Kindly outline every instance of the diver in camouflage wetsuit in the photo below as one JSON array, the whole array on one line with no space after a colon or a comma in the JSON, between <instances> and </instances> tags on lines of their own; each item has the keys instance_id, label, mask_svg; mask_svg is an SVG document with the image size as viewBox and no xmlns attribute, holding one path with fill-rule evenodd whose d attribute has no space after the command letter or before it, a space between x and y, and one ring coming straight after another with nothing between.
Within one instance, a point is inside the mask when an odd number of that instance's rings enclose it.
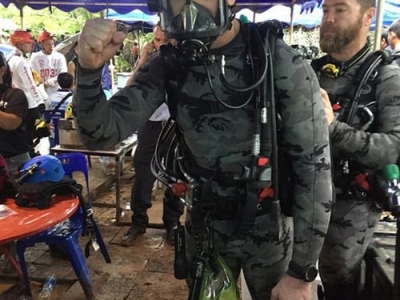
<instances>
[{"instance_id":1,"label":"diver in camouflage wetsuit","mask_svg":"<svg viewBox=\"0 0 400 300\"><path fill-rule=\"evenodd\" d=\"M290 164L286 167L293 172L292 184L283 188L293 191L292 219L282 214L278 203L270 203L267 198L250 208L256 215L253 225L243 234L237 234L238 218L242 204L248 203L248 195L256 194L255 190L245 190L241 181L234 183L234 179L251 161L252 146L256 123L254 98L248 104L238 108L248 98L248 94L233 93L225 87L219 77L221 61L224 57L225 78L232 86L245 87L252 84L252 65L248 59L247 34L239 20L230 17L234 1L209 1L199 0L190 4L184 15L198 14L197 20L204 20L205 24L200 32L193 30L189 32L173 23L169 23L166 14L173 9L161 13L161 23L166 34L182 42L182 48L191 37L210 42L207 52L215 55L215 60L204 65L184 66L184 70L170 75L163 55L153 55L138 72L133 84L120 90L107 102L100 88L101 66L115 54L125 36L112 21L97 19L87 21L80 35L78 79L74 101L80 135L88 149L97 149L114 145L142 126L164 99L166 89L169 101L176 103L173 112L183 142L191 158L187 172L205 184L211 182L210 189L217 207L213 221L216 247L229 266L236 279L242 269L253 299L296 300L312 300L312 281L315 277L309 272L316 263L327 230L332 199L331 172L328 127L317 78L309 65L299 54L280 39L276 42L274 61L274 80L279 100L279 111L281 118L280 145L289 158ZM237 108L228 108L220 104L210 88L209 79L215 93L224 103ZM209 178L199 173L226 175ZM173 16L177 16L188 7L181 6ZM192 249L191 239L187 236L188 250ZM221 13L216 17L217 8ZM173 5L168 0L165 5Z\"/></svg>"},{"instance_id":2,"label":"diver in camouflage wetsuit","mask_svg":"<svg viewBox=\"0 0 400 300\"><path fill-rule=\"evenodd\" d=\"M325 89L324 98L328 120L332 146L336 200L333 206L331 220L319 261L321 278L325 288L327 300L342 300L357 299L357 284L362 260L380 217L381 210L376 203L385 199L385 195L379 196L380 189L376 183L378 174L386 164L398 162L400 147L400 69L394 64L379 66L376 78L368 83L360 97L359 107L351 127L344 122L346 116L342 114L347 100L354 101L348 93L353 87L356 71L365 64L366 59L371 51L367 38L370 25L375 15L375 0L344 0L339 3L335 0L325 0L323 7L324 12L320 29L320 46L327 56L313 62L313 66L319 74L321 88ZM340 110L334 112L332 107Z\"/></svg>"}]
</instances>

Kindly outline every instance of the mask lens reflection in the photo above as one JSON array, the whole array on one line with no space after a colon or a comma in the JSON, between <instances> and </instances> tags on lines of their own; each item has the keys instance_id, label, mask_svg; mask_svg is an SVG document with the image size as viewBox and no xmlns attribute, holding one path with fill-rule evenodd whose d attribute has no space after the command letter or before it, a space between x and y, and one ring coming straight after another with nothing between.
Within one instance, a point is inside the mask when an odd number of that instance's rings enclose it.
<instances>
[{"instance_id":1,"label":"mask lens reflection","mask_svg":"<svg viewBox=\"0 0 400 300\"><path fill-rule=\"evenodd\" d=\"M185 5L184 11L182 13L183 22L184 26L184 30L189 31L193 31L194 29L194 25L195 25L198 13L198 11L196 7L193 2L190 2L190 4Z\"/></svg>"}]
</instances>

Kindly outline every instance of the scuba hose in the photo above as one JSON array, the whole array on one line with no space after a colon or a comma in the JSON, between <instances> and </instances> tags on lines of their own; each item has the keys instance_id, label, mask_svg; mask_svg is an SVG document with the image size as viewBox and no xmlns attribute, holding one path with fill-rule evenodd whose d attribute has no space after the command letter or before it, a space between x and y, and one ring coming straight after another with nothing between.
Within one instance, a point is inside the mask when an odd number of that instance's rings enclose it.
<instances>
[{"instance_id":1,"label":"scuba hose","mask_svg":"<svg viewBox=\"0 0 400 300\"><path fill-rule=\"evenodd\" d=\"M268 53L265 44L264 44L256 25L252 24L248 24L249 28L248 33L245 38L246 38L246 43L249 49L248 54L250 63L252 67L253 71L253 82L255 75L259 75L255 82L252 83L248 86L243 88L239 88L232 85L226 81L225 76L225 62L224 58L221 62L220 71L220 79L224 87L233 92L240 93L245 93L253 91L263 82L267 73L268 63ZM254 35L256 38L255 42L257 43L256 48L257 52L257 56L259 60L259 69L261 70L260 74L255 74L254 69L255 64L254 63L253 49L251 41L251 37Z\"/></svg>"},{"instance_id":2,"label":"scuba hose","mask_svg":"<svg viewBox=\"0 0 400 300\"><path fill-rule=\"evenodd\" d=\"M364 63L357 72L354 82L357 87L349 111L345 120L344 120L347 125L353 126L354 118L359 108L359 101L366 84L371 78L375 72L374 76L376 76L376 69L381 63L388 64L392 62L392 58L388 52L380 50L373 53L365 59ZM350 174L350 168L348 155L344 155L344 156L340 163L343 174ZM363 109L368 115L373 115L370 110L366 105ZM368 122L372 125L373 119ZM365 130L367 129L364 125L363 128Z\"/></svg>"},{"instance_id":3,"label":"scuba hose","mask_svg":"<svg viewBox=\"0 0 400 300\"><path fill-rule=\"evenodd\" d=\"M175 121L171 118L164 125L160 134L157 141L154 155L151 162L151 170L154 176L160 181L167 186L171 186L171 183L177 182L180 180L172 175L169 171L168 173L166 165L170 164L170 160L174 160L177 158L171 156L177 146L177 142L175 128ZM167 149L165 157L161 157L161 147L165 146L165 142L170 135L172 135L171 142ZM174 171L173 174L177 174Z\"/></svg>"},{"instance_id":4,"label":"scuba hose","mask_svg":"<svg viewBox=\"0 0 400 300\"><path fill-rule=\"evenodd\" d=\"M198 199L198 191L199 185L196 179L187 172L183 162L184 156L181 150L182 147L179 142L177 136L178 135L175 122L171 117L163 127L158 139L153 157L150 166L153 175L161 182L170 188L175 196L177 196L186 206L191 207ZM162 151L167 140L170 140L167 151Z\"/></svg>"},{"instance_id":5,"label":"scuba hose","mask_svg":"<svg viewBox=\"0 0 400 300\"><path fill-rule=\"evenodd\" d=\"M236 93L245 94L249 93L246 100L241 105L235 106L229 105L216 94L211 78L210 74L204 61L200 60L207 76L207 81L211 91L217 101L227 108L234 109L239 109L244 107L250 103L254 96L256 88L260 86L265 80L268 67L268 53L258 30L257 25L253 24L246 24L247 26L246 42L248 49L248 59L253 71L252 72L252 83L246 87L236 87L229 83L225 78L225 56L222 54L220 65L220 80L223 86L230 91ZM260 72L257 75L253 53L253 47L251 39L252 35L256 37L255 42L256 44L257 56L259 60L258 64ZM254 77L258 75L256 79Z\"/></svg>"},{"instance_id":6,"label":"scuba hose","mask_svg":"<svg viewBox=\"0 0 400 300\"><path fill-rule=\"evenodd\" d=\"M376 69L381 63L388 64L392 62L392 59L389 53L380 50L373 53L367 60L368 60L361 68L356 75L355 82L358 86L355 93L348 115L345 122L351 126L353 122L358 106L358 105L363 89L368 81L371 77L373 73Z\"/></svg>"}]
</instances>

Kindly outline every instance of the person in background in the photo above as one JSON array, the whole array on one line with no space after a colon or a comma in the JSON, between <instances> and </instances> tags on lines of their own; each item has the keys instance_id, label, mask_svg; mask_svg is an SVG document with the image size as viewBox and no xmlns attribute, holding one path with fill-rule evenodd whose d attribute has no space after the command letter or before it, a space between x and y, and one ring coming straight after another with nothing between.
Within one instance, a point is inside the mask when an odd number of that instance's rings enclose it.
<instances>
[{"instance_id":1,"label":"person in background","mask_svg":"<svg viewBox=\"0 0 400 300\"><path fill-rule=\"evenodd\" d=\"M57 91L59 87L57 80L57 76L62 72L67 72L67 63L64 55L54 50L55 42L53 37L51 33L47 31L43 31L38 35L37 40L43 50L33 53L32 54L30 60L31 66L33 70L39 73L42 82L44 86L49 98L51 99L53 93Z\"/></svg>"},{"instance_id":2,"label":"person in background","mask_svg":"<svg viewBox=\"0 0 400 300\"><path fill-rule=\"evenodd\" d=\"M102 70L101 81L101 83L103 90L110 92L112 91L112 78L111 73L109 67L109 62L107 62L104 66Z\"/></svg>"},{"instance_id":3,"label":"person in background","mask_svg":"<svg viewBox=\"0 0 400 300\"><path fill-rule=\"evenodd\" d=\"M70 73L66 72L62 72L57 76L57 80L59 84L60 88L58 89L56 93L53 94L51 100L49 97L47 100L46 104L46 108L47 110L51 110L55 108L59 103L62 100L67 96L68 96L65 101L59 108L59 110L65 110L68 104L71 103L72 99L73 77Z\"/></svg>"},{"instance_id":4,"label":"person in background","mask_svg":"<svg viewBox=\"0 0 400 300\"><path fill-rule=\"evenodd\" d=\"M139 58L139 47L137 42L134 42L133 45L131 53L132 51L132 59L134 64L136 63L138 58Z\"/></svg>"},{"instance_id":5,"label":"person in background","mask_svg":"<svg viewBox=\"0 0 400 300\"><path fill-rule=\"evenodd\" d=\"M75 87L76 79L76 66L78 62L77 49L77 47L78 43L76 42L71 51L74 53L74 54L71 60L68 62L67 67L67 71L73 78L73 84Z\"/></svg>"},{"instance_id":6,"label":"person in background","mask_svg":"<svg viewBox=\"0 0 400 300\"><path fill-rule=\"evenodd\" d=\"M1 30L0 33L0 43L3 44L8 44L9 38L9 34L4 31Z\"/></svg>"},{"instance_id":7,"label":"person in background","mask_svg":"<svg viewBox=\"0 0 400 300\"><path fill-rule=\"evenodd\" d=\"M380 48L382 50L391 50L388 39L388 30L387 28L383 28L381 33Z\"/></svg>"},{"instance_id":8,"label":"person in background","mask_svg":"<svg viewBox=\"0 0 400 300\"><path fill-rule=\"evenodd\" d=\"M25 137L24 123L27 117L28 106L28 100L24 92L20 89L12 88L12 77L11 72L4 54L0 50L0 153L5 160L10 175L15 175L21 165L30 159L29 153L31 148ZM11 262L0 254L0 261L4 261L1 268L3 272L8 273L13 270ZM16 251L15 242L11 242L6 245L10 254L16 259ZM3 190L1 196L8 192Z\"/></svg>"},{"instance_id":9,"label":"person in background","mask_svg":"<svg viewBox=\"0 0 400 300\"><path fill-rule=\"evenodd\" d=\"M41 113L45 110L44 100L38 88L38 82L36 82L27 56L31 53L33 44L33 37L28 31L16 30L10 37L10 42L16 49L15 54L11 56L8 63L12 76L13 87L23 90L28 100L28 110L25 122L25 127L26 141L32 148L33 146L34 135L36 122L40 117Z\"/></svg>"},{"instance_id":10,"label":"person in background","mask_svg":"<svg viewBox=\"0 0 400 300\"><path fill-rule=\"evenodd\" d=\"M55 45L57 45L64 41L66 39L66 35L64 34L60 34L56 40L55 41Z\"/></svg>"},{"instance_id":11,"label":"person in background","mask_svg":"<svg viewBox=\"0 0 400 300\"><path fill-rule=\"evenodd\" d=\"M388 29L388 38L387 36L388 43L393 55L400 55L400 18L399 20L395 20L390 26ZM398 65L400 65L400 58L398 58L395 60Z\"/></svg>"},{"instance_id":12,"label":"person in background","mask_svg":"<svg viewBox=\"0 0 400 300\"><path fill-rule=\"evenodd\" d=\"M333 207L329 227L319 260L320 273L327 300L351 300L360 299L358 285L360 281L362 260L379 221L382 211L378 202L386 198L384 192L376 182L379 175L387 164L399 162L400 154L400 68L395 64L381 64L377 69L376 78L365 88L357 103L349 91L357 88L356 78L358 69L365 67L371 48L368 39L369 30L376 13L375 0L325 0L323 4L323 14L320 30L320 48L328 55L313 62L313 66L318 74L328 121L333 155L334 178L336 197ZM350 107L355 102L358 108L352 122L347 123ZM329 63L339 69L336 75L326 71L323 66ZM362 118L360 114L367 107L372 117ZM349 109L336 110L348 104ZM365 107L361 111L357 111L361 107ZM390 37L394 34L389 30ZM334 113L332 106L336 108Z\"/></svg>"},{"instance_id":13,"label":"person in background","mask_svg":"<svg viewBox=\"0 0 400 300\"><path fill-rule=\"evenodd\" d=\"M0 142L0 153L5 159L9 170L11 174L15 173L21 165L30 159L29 152L32 149L25 138L24 123L27 117L28 106L28 100L25 94L21 89L13 88L12 85L12 78L10 69L3 53L0 51Z\"/></svg>"},{"instance_id":14,"label":"person in background","mask_svg":"<svg viewBox=\"0 0 400 300\"><path fill-rule=\"evenodd\" d=\"M170 117L168 106L164 103L156 110L146 123L142 126L138 132L138 144L134 156L134 160L135 178L131 193L131 209L133 213L131 218L132 224L122 238L121 245L125 246L129 246L133 245L138 236L144 234L149 223L149 219L147 211L151 206L152 194L152 190L156 179L153 174L150 167L152 158L155 151L159 135L160 135L163 125ZM178 224L180 217L183 213L183 203L178 199L167 189L163 199L163 221L166 228L166 239L169 244L173 245L174 241L174 235L173 228ZM154 36L152 41L143 47L140 57L129 78L126 84L128 87L133 82L135 75L147 60L153 55L157 54L161 45L176 41L167 39L159 24L156 24L153 29Z\"/></svg>"},{"instance_id":15,"label":"person in background","mask_svg":"<svg viewBox=\"0 0 400 300\"><path fill-rule=\"evenodd\" d=\"M101 79L101 84L103 89L106 93L107 94L107 98L111 97L112 89L112 77L109 68L109 64L107 63L103 66L102 70ZM73 82L75 86L76 78L76 66L78 61L78 57L77 52L78 43L77 42L73 48L73 50L75 53L74 57L69 61L67 65L67 72L73 76Z\"/></svg>"}]
</instances>

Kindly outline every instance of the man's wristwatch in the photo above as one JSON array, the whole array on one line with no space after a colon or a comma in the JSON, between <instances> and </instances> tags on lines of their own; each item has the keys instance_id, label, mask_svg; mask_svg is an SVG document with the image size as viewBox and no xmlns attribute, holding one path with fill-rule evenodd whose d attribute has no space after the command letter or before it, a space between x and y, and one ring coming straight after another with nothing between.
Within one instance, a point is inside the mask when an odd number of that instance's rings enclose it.
<instances>
[{"instance_id":1,"label":"man's wristwatch","mask_svg":"<svg viewBox=\"0 0 400 300\"><path fill-rule=\"evenodd\" d=\"M307 282L311 282L314 281L318 274L318 272L317 268L313 265L311 265L306 267L302 267L292 261L289 263L289 267L287 273L287 274L295 278L303 280Z\"/></svg>"}]
</instances>

